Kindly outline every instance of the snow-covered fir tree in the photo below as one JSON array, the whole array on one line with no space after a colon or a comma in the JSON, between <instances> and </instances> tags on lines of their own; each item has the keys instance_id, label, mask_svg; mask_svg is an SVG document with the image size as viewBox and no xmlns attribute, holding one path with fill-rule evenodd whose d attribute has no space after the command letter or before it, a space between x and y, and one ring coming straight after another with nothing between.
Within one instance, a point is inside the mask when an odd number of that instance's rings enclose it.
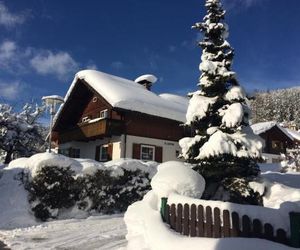
<instances>
[{"instance_id":1,"label":"snow-covered fir tree","mask_svg":"<svg viewBox=\"0 0 300 250\"><path fill-rule=\"evenodd\" d=\"M239 84L236 77L236 73L231 70L232 63L234 55L234 51L226 39L228 36L228 27L223 21L225 13L219 0L206 0L207 15L204 17L203 22L196 23L193 27L204 33L204 39L199 44L202 49L202 55L199 69L202 73L199 79L199 84L200 90L190 94L191 97L186 117L187 121L185 125L191 128L191 137L186 137L179 141L182 148L182 155L186 161L195 164L195 170L204 176L207 184L205 194L203 198L228 200L239 203L260 204L258 194L253 191L247 183L259 174L259 169L256 161L261 158L262 143L258 137L254 135L249 125L250 110L247 104L247 98L243 89Z\"/></svg>"},{"instance_id":2,"label":"snow-covered fir tree","mask_svg":"<svg viewBox=\"0 0 300 250\"><path fill-rule=\"evenodd\" d=\"M29 156L35 153L40 152L44 150L45 140L45 133L46 129L38 123L38 120L44 111L46 109L42 106L33 106L27 103L19 113L13 111L13 107L7 104L0 104L0 151L4 152L5 156L4 163L9 163L12 159L13 156L18 157Z\"/></svg>"}]
</instances>

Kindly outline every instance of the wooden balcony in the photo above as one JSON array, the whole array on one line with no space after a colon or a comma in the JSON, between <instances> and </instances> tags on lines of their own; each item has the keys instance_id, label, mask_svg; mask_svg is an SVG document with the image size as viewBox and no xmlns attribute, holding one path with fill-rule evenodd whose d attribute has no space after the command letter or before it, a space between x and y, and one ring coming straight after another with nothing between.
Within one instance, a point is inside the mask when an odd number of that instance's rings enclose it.
<instances>
[{"instance_id":1,"label":"wooden balcony","mask_svg":"<svg viewBox=\"0 0 300 250\"><path fill-rule=\"evenodd\" d=\"M78 126L74 128L67 131L59 132L58 134L59 139L59 143L63 143L71 141L85 141L106 137L116 135L121 135L124 129L124 122L119 120L105 119L103 119L98 121L90 123L86 123L78 124Z\"/></svg>"}]
</instances>

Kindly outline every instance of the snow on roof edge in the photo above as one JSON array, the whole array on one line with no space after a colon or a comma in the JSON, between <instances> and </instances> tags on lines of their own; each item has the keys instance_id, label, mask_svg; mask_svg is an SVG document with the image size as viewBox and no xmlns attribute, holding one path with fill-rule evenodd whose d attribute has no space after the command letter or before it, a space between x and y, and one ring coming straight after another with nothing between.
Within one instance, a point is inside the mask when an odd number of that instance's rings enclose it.
<instances>
[{"instance_id":1,"label":"snow on roof edge","mask_svg":"<svg viewBox=\"0 0 300 250\"><path fill-rule=\"evenodd\" d=\"M279 128L284 134L292 140L295 140L295 137L292 136L288 131L288 130L282 127L275 121L270 121L266 122L262 122L250 125L254 133L258 135L264 133L269 130L275 126Z\"/></svg>"},{"instance_id":2,"label":"snow on roof edge","mask_svg":"<svg viewBox=\"0 0 300 250\"><path fill-rule=\"evenodd\" d=\"M143 112L142 110L138 110L132 109L126 105L122 107L125 103L119 102L115 103L109 102L105 96L92 86L86 78L86 73L98 73L112 78L116 80L124 81L130 84L135 84L137 88L140 88L147 93L154 95L163 101L168 101L164 98L160 97L161 96L147 90L142 86L138 84L131 80L116 76L105 73L100 71L92 70L81 70L75 74L74 78L64 98L64 102L59 108L55 116L54 121L54 127L55 127L61 113L67 101L78 81L79 80L83 80L88 83L91 88L97 93L101 95L104 99L114 107L117 108L143 113L150 115L159 117L176 121L183 122L183 124L186 120L186 111L180 110L175 110L174 104L176 107L177 103L172 102L172 105L168 108L159 107L159 105L150 105L153 111L154 112ZM141 109L141 103L136 104L136 109L139 108ZM175 94L167 93L163 94L168 94L176 96ZM172 111L178 114L171 113L171 111ZM144 103L148 105L150 103ZM176 95L180 98L181 96Z\"/></svg>"}]
</instances>

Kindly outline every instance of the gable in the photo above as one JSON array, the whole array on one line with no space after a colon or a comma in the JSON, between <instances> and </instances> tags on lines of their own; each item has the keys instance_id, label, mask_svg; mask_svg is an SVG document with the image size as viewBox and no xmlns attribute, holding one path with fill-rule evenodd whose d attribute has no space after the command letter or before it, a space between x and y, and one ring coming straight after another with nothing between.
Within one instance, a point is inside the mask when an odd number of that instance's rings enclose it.
<instances>
[{"instance_id":1,"label":"gable","mask_svg":"<svg viewBox=\"0 0 300 250\"><path fill-rule=\"evenodd\" d=\"M83 117L89 116L91 120L92 119L96 119L99 114L101 110L107 109L111 109L111 107L102 96L101 96L91 88L82 80L78 80L75 85L68 97L65 103L60 109L54 125L53 130L58 132L67 130L73 128L77 126L77 124L81 122Z\"/></svg>"},{"instance_id":2,"label":"gable","mask_svg":"<svg viewBox=\"0 0 300 250\"><path fill-rule=\"evenodd\" d=\"M281 141L289 143L293 143L293 140L285 133L280 129L277 127L279 126L275 126L265 132L259 135L265 139L274 140L276 140Z\"/></svg>"}]
</instances>

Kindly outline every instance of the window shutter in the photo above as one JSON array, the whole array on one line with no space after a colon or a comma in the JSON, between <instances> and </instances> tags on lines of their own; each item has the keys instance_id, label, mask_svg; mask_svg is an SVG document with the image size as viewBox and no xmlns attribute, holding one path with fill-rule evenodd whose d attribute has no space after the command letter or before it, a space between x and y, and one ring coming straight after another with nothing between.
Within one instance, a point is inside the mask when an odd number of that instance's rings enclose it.
<instances>
[{"instance_id":1,"label":"window shutter","mask_svg":"<svg viewBox=\"0 0 300 250\"><path fill-rule=\"evenodd\" d=\"M96 146L95 159L96 161L100 161L100 146Z\"/></svg>"},{"instance_id":2,"label":"window shutter","mask_svg":"<svg viewBox=\"0 0 300 250\"><path fill-rule=\"evenodd\" d=\"M108 145L108 160L112 160L113 146L113 144L111 143L109 144Z\"/></svg>"},{"instance_id":3,"label":"window shutter","mask_svg":"<svg viewBox=\"0 0 300 250\"><path fill-rule=\"evenodd\" d=\"M163 148L161 147L156 146L155 149L155 161L161 163L162 161L162 154Z\"/></svg>"},{"instance_id":4,"label":"window shutter","mask_svg":"<svg viewBox=\"0 0 300 250\"><path fill-rule=\"evenodd\" d=\"M135 159L140 159L140 144L135 144L134 142L133 147L132 158Z\"/></svg>"}]
</instances>

